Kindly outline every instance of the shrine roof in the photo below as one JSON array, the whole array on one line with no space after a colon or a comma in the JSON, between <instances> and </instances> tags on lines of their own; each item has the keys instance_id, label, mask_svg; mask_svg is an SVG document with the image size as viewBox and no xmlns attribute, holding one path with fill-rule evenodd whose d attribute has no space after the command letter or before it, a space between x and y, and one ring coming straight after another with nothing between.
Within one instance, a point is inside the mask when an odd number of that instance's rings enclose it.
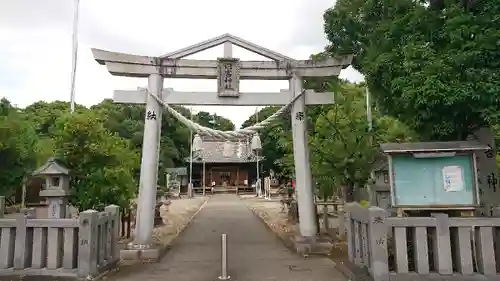
<instances>
[{"instance_id":1,"label":"shrine roof","mask_svg":"<svg viewBox=\"0 0 500 281\"><path fill-rule=\"evenodd\" d=\"M251 163L256 162L257 159L255 154L251 150L250 144L245 141L225 141L203 138L202 149L199 151L193 153L193 163ZM186 157L186 162L190 161L190 157ZM259 160L264 159L260 155Z\"/></svg>"},{"instance_id":2,"label":"shrine roof","mask_svg":"<svg viewBox=\"0 0 500 281\"><path fill-rule=\"evenodd\" d=\"M419 152L444 152L463 151L486 150L491 149L486 145L482 144L477 141L453 141L449 142L426 142L404 143L386 143L380 145L381 150L385 153L396 153Z\"/></svg>"}]
</instances>

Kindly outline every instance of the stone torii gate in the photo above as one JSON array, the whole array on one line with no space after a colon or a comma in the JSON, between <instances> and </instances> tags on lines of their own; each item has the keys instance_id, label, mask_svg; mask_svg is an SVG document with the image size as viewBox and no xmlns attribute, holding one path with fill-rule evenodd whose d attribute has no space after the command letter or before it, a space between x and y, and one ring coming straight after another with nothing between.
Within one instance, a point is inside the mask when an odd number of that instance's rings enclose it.
<instances>
[{"instance_id":1,"label":"stone torii gate","mask_svg":"<svg viewBox=\"0 0 500 281\"><path fill-rule=\"evenodd\" d=\"M142 56L92 49L96 61L107 68L112 75L134 77L148 77L148 89L167 104L172 105L219 105L252 106L285 105L303 92L303 78L338 76L341 70L351 64L352 56L329 58L323 61L296 60L229 34L224 35L157 57ZM113 97L115 103L125 103L146 104L146 111L141 164L139 193L135 235L131 247L138 249L148 248L151 244L158 173L159 143L161 131L162 106L154 97L144 91L130 91L116 90ZM312 184L306 124L304 116L305 105L334 104L333 93L316 93L312 90L308 90L296 100L291 109L294 158L296 182L300 221L300 234L305 238L314 238L316 231ZM180 92L167 88L163 90L163 78L218 79L218 92ZM239 88L239 79L268 80L289 80L289 89L274 93L240 93ZM222 44L224 44L224 57L216 60L191 60L182 58ZM272 61L242 61L232 57L232 44L270 59Z\"/></svg>"}]
</instances>

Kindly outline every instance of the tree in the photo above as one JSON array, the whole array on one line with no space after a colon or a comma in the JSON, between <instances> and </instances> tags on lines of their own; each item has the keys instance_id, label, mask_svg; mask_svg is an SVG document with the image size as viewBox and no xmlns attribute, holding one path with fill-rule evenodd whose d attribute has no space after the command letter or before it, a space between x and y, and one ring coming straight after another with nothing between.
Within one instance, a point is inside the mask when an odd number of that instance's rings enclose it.
<instances>
[{"instance_id":1,"label":"tree","mask_svg":"<svg viewBox=\"0 0 500 281\"><path fill-rule=\"evenodd\" d=\"M22 185L23 179L36 169L37 163L37 153L39 149L38 139L34 128L23 116L16 108L12 106L8 100L2 99L0 103L0 192L7 200L11 201L11 196L15 195Z\"/></svg>"},{"instance_id":2,"label":"tree","mask_svg":"<svg viewBox=\"0 0 500 281\"><path fill-rule=\"evenodd\" d=\"M235 129L235 125L232 122L232 121L216 114L211 114L207 112L201 111L196 114L196 115L194 119L197 123L203 126L218 130L227 131L232 131Z\"/></svg>"},{"instance_id":3,"label":"tree","mask_svg":"<svg viewBox=\"0 0 500 281\"><path fill-rule=\"evenodd\" d=\"M288 150L278 144L289 135L291 128L290 118L286 117L290 114L285 113L279 117L273 124L259 131L259 137L261 138L262 146L262 151L260 155L264 157L262 164L264 172L272 170L279 174L290 175L289 171L285 171L282 169L282 165L279 165L279 160L282 159ZM274 106L270 106L262 109L248 118L242 125L241 128L245 128L253 125L257 123L257 118L262 121L266 119L279 110L279 107Z\"/></svg>"},{"instance_id":4,"label":"tree","mask_svg":"<svg viewBox=\"0 0 500 281\"><path fill-rule=\"evenodd\" d=\"M74 114L69 113L69 103L60 101L50 102L37 102L23 109L15 108L4 98L0 102L0 160L0 191L3 195L10 196L21 187L23 178L45 162L50 157L55 156L63 161L75 173L72 182L76 195L72 203L81 209L98 208L112 203L124 206L136 191L140 168L139 156L142 150L145 115L145 105L116 104L110 100L106 100L88 109L78 104ZM190 143L190 130L164 109L161 124L162 133L160 141L159 174L162 175L165 168L186 164L184 158L189 155ZM233 130L234 126L229 119L203 112L198 113L209 126L224 130ZM189 119L191 113L187 108L179 106L173 108ZM163 183L165 177L159 176L159 184ZM216 124L211 125L208 121L216 119Z\"/></svg>"},{"instance_id":5,"label":"tree","mask_svg":"<svg viewBox=\"0 0 500 281\"><path fill-rule=\"evenodd\" d=\"M313 156L315 167L313 171L320 183L327 186L320 186L320 190L327 196L333 195L336 186L346 187L345 198L348 202L354 200L353 193L355 187L364 187L370 178L374 163L379 154L379 144L389 142L408 142L416 139L417 135L403 123L389 116L381 115L377 108L373 108L373 131L369 130L366 113L365 84L355 85L344 82L340 84L341 90L337 92L335 105L324 107L315 124L314 133L311 137L311 146L313 150Z\"/></svg>"},{"instance_id":6,"label":"tree","mask_svg":"<svg viewBox=\"0 0 500 281\"><path fill-rule=\"evenodd\" d=\"M138 154L130 147L130 143L122 138L106 129L97 114L88 110L72 114L65 114L56 122L53 132L57 157L63 161L72 172L71 186L74 190L75 196L71 198L73 204L81 210L90 209L98 209L110 204L116 204L123 207L128 207L129 200L133 197L138 183L134 179L134 174L139 162Z\"/></svg>"},{"instance_id":7,"label":"tree","mask_svg":"<svg viewBox=\"0 0 500 281\"><path fill-rule=\"evenodd\" d=\"M112 100L105 100L99 104L90 108L97 113L105 128L112 132L116 132L121 137L130 141L132 146L139 154L142 149L144 125L145 119L145 106L141 105L117 104L112 102ZM184 165L184 159L189 153L189 129L181 123L164 108L161 124L160 153L158 169L160 176L166 168L173 167L177 165ZM176 110L188 118L190 112L185 107L175 107ZM138 181L140 167L137 165L135 174ZM164 184L165 177L159 176L159 184Z\"/></svg>"},{"instance_id":8,"label":"tree","mask_svg":"<svg viewBox=\"0 0 500 281\"><path fill-rule=\"evenodd\" d=\"M479 127L497 122L500 109L500 56L497 43L500 39L499 25L500 0L484 1L413 1L409 0L389 1L339 0L333 8L327 10L324 15L326 34L330 43L327 49L328 53L332 55L351 53L355 55L354 66L364 74L376 101L382 111L412 126L423 139L462 140Z\"/></svg>"},{"instance_id":9,"label":"tree","mask_svg":"<svg viewBox=\"0 0 500 281\"><path fill-rule=\"evenodd\" d=\"M354 190L355 186L363 187L369 178L377 152L366 122L366 113L363 96L364 91L360 86L346 84L343 88L343 91L336 96L336 104L328 107L322 112L316 122L314 129L314 133L311 138L310 143L313 150L312 156L313 162L318 166L314 170L319 184L331 185L334 181L338 186L342 186L346 188L345 197L348 202L354 200ZM333 195L333 190L327 188L323 188L323 194L329 196Z\"/></svg>"},{"instance_id":10,"label":"tree","mask_svg":"<svg viewBox=\"0 0 500 281\"><path fill-rule=\"evenodd\" d=\"M336 103L332 105L307 108L307 120L310 124L309 145L311 152L311 165L313 177L318 189L318 196L322 198L330 197L337 192L339 187L345 187L346 201L353 201L353 192L355 187L364 187L370 177L372 170L372 165L378 155L378 144L383 142L406 141L416 139L416 134L405 125L392 117L381 115L377 108L373 108L374 127L372 132L369 131L366 115L365 92L365 84L358 85L343 82L339 83L327 83L323 85L325 91L336 91ZM293 175L294 169L292 140L291 133L279 137L278 145L283 152L283 156L279 162L282 169ZM275 134L283 133L279 126L273 129Z\"/></svg>"},{"instance_id":11,"label":"tree","mask_svg":"<svg viewBox=\"0 0 500 281\"><path fill-rule=\"evenodd\" d=\"M37 134L42 138L51 136L51 131L54 127L58 119L65 114L70 112L70 102L57 101L51 102L40 101L32 104L26 107L23 111L26 116L26 118L32 122L35 127ZM80 105L76 105L76 111L87 110L84 106Z\"/></svg>"}]
</instances>

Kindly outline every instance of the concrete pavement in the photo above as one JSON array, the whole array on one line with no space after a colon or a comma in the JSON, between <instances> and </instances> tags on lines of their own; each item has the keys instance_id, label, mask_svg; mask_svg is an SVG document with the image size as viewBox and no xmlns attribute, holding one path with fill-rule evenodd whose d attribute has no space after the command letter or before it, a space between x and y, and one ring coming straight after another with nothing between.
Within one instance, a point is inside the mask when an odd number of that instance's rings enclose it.
<instances>
[{"instance_id":1,"label":"concrete pavement","mask_svg":"<svg viewBox=\"0 0 500 281\"><path fill-rule=\"evenodd\" d=\"M332 261L326 258L312 258L304 259L289 251L282 243L245 205L236 195L222 194L213 196L185 230L174 242L170 250L161 262L142 266L142 270L125 272L110 278L118 281L139 280L212 281L217 279L221 272L221 234L226 232L228 239L228 273L232 280L243 281L269 281L273 280L292 281L344 281L348 279L335 269Z\"/></svg>"}]
</instances>

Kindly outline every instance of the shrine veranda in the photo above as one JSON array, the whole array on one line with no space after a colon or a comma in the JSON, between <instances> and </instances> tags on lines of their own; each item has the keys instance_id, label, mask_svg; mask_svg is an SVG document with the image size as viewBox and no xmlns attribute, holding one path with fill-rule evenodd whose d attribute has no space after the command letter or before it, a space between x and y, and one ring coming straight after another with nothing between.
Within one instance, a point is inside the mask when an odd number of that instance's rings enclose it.
<instances>
[{"instance_id":1,"label":"shrine veranda","mask_svg":"<svg viewBox=\"0 0 500 281\"><path fill-rule=\"evenodd\" d=\"M158 174L159 143L161 134L162 106L161 101L169 105L199 105L269 106L274 105L285 106L295 99L291 108L294 161L300 220L299 226L301 235L305 238L312 238L316 235L315 213L309 152L307 145L307 130L304 113L306 105L334 104L334 93L316 93L310 89L303 92L303 79L313 77L337 77L342 69L350 65L353 56L330 58L321 61L303 60L296 60L229 34L224 35L157 57L141 56L93 49L94 58L100 64L106 66L111 75L148 78L148 91L138 90L115 90L113 98L115 103L145 104L146 108L139 190L135 237L131 247L142 250L151 246ZM169 88L164 88L163 78L217 79L218 92L182 92ZM239 83L241 79L264 80L289 80L289 88L277 92L243 93L239 91ZM224 56L215 60L191 60L184 57L215 47L224 44ZM272 60L270 61L242 61L232 56L232 45L237 46Z\"/></svg>"}]
</instances>

